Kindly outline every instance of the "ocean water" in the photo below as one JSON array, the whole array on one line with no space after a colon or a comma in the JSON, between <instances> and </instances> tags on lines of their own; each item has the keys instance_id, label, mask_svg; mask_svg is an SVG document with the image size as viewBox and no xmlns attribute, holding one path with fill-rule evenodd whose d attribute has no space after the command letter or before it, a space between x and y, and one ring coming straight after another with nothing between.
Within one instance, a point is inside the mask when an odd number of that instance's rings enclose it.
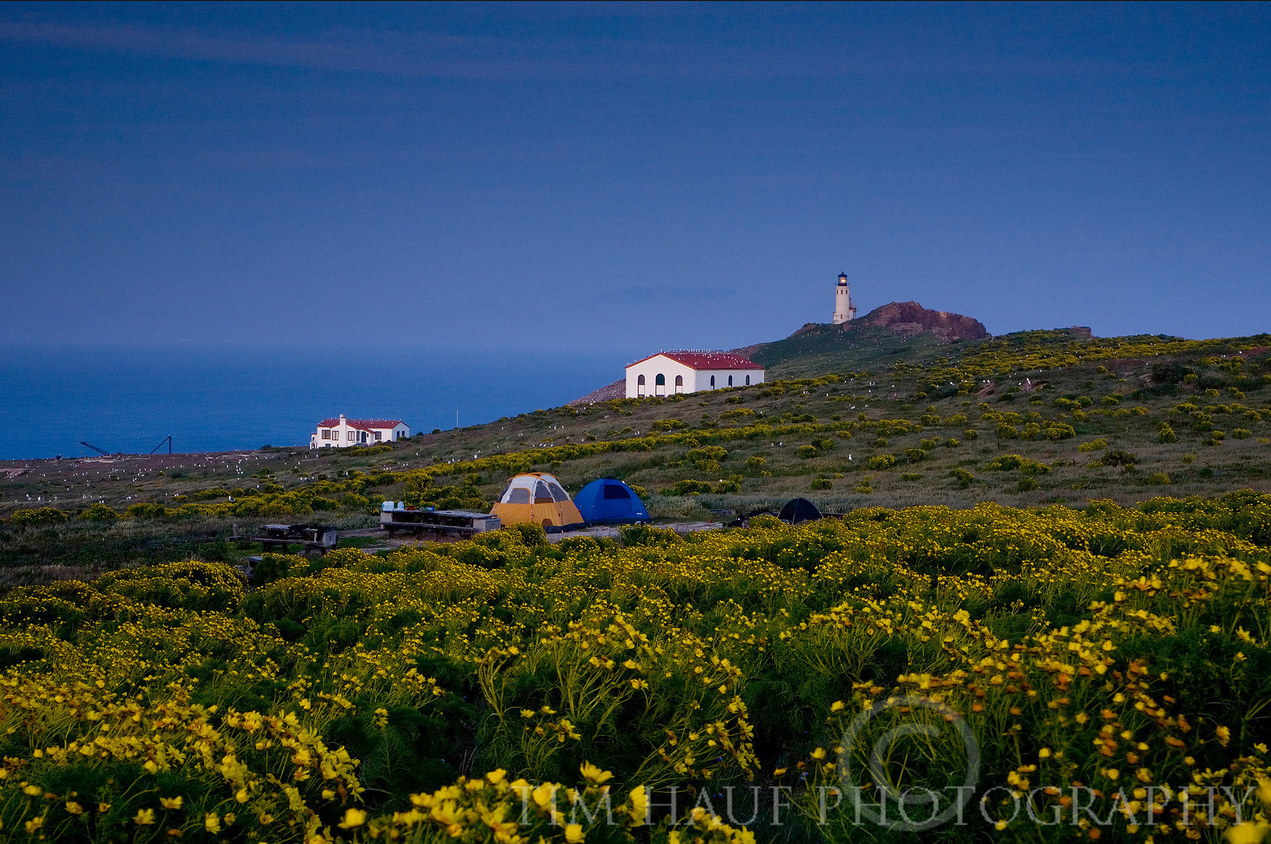
<instances>
[{"instance_id":1,"label":"ocean water","mask_svg":"<svg viewBox=\"0 0 1271 844\"><path fill-rule=\"evenodd\" d=\"M171 434L175 452L196 452L253 449L265 445L306 447L318 421L342 413L351 418L401 418L417 433L456 427L477 424L537 409L562 405L622 376L624 356L430 353L350 354L325 341L316 343L314 352L263 353L0 351L0 459L28 459L95 455L80 443L84 440L110 452L148 453Z\"/></svg>"}]
</instances>

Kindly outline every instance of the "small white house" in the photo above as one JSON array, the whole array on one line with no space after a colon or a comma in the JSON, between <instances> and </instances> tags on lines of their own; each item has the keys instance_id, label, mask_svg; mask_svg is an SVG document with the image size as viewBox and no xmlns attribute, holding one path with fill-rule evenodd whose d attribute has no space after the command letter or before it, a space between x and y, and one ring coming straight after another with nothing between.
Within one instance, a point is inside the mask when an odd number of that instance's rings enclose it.
<instances>
[{"instance_id":1,"label":"small white house","mask_svg":"<svg viewBox=\"0 0 1271 844\"><path fill-rule=\"evenodd\" d=\"M659 353L626 366L626 397L663 396L764 383L765 370L757 364L736 354L714 351L674 351Z\"/></svg>"},{"instance_id":2,"label":"small white house","mask_svg":"<svg viewBox=\"0 0 1271 844\"><path fill-rule=\"evenodd\" d=\"M369 420L347 419L343 414L336 418L323 419L318 425L315 433L311 435L310 448L333 447L349 447L357 445L368 445L399 440L410 436L410 428L400 420Z\"/></svg>"}]
</instances>

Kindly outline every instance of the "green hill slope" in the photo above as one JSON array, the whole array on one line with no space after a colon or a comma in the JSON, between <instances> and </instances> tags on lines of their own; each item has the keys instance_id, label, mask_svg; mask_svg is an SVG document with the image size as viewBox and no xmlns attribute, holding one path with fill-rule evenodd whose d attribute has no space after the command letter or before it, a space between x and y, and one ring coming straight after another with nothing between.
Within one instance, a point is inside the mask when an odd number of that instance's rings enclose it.
<instances>
[{"instance_id":1,"label":"green hill slope","mask_svg":"<svg viewBox=\"0 0 1271 844\"><path fill-rule=\"evenodd\" d=\"M777 507L793 496L807 497L829 513L865 506L942 505L964 509L987 499L1018 507L1108 499L1129 503L1160 495L1213 495L1242 487L1271 492L1271 336L1195 341L1164 337L1091 338L1080 330L1040 331L971 340L905 332L863 320L848 331L817 325L751 352L771 367L769 384L681 396L619 400L542 410L372 449L311 452L281 448L251 455L252 475L233 474L209 462L166 473L145 470L145 458L126 458L129 468L52 460L23 476L0 478L0 515L11 542L0 541L0 565L117 563L132 546L177 556L202 543L220 541L235 523L245 532L265 521L320 521L369 526L380 499L483 509L493 503L510 475L521 470L552 470L572 492L596 477L619 477L643 490L650 512L664 520L719 518L717 512ZM54 496L60 527L22 528L12 516ZM102 508L85 509L96 500L122 515L105 535L125 550L102 556Z\"/></svg>"},{"instance_id":2,"label":"green hill slope","mask_svg":"<svg viewBox=\"0 0 1271 844\"><path fill-rule=\"evenodd\" d=\"M898 334L885 327L861 325L856 331L840 332L828 326L816 326L783 340L745 349L751 359L764 366L770 380L813 377L828 373L880 369L900 360L915 362L929 361L948 352L948 344L930 334L908 335Z\"/></svg>"}]
</instances>

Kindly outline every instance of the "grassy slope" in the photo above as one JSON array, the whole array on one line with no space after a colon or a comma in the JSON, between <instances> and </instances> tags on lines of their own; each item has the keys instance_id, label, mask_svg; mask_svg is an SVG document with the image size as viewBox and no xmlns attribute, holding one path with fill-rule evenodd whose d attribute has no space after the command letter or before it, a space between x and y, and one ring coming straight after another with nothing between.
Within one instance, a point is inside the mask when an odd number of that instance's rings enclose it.
<instances>
[{"instance_id":1,"label":"grassy slope","mask_svg":"<svg viewBox=\"0 0 1271 844\"><path fill-rule=\"evenodd\" d=\"M828 373L867 370L877 371L901 360L917 364L960 354L967 344L963 342L946 344L929 334L903 335L886 328L862 323L853 325L848 332L829 326L817 326L779 341L759 345L747 350L751 359L766 367L768 380L815 377Z\"/></svg>"},{"instance_id":2,"label":"grassy slope","mask_svg":"<svg viewBox=\"0 0 1271 844\"><path fill-rule=\"evenodd\" d=\"M0 481L0 515L58 496L55 505L72 514L94 499L119 509L141 500L171 504L201 490L254 488L312 491L316 484L357 480L360 472L376 475L375 485L357 482L370 506L330 495L336 506L320 513L275 508L267 517L125 520L106 530L91 524L7 531L0 538L0 565L97 563L104 567L157 556L177 558L260 522L318 520L349 526L371 523L374 503L383 498L437 500L413 474L426 469L431 487L457 485L469 506L496 499L512 466L554 471L571 491L599 476L620 477L646 490L650 512L665 519L705 519L717 510L748 510L777 506L792 496L806 496L831 513L856 507L931 504L966 507L987 499L1015 506L1082 503L1095 497L1131 502L1158 495L1216 494L1241 487L1271 492L1271 365L1268 361L1269 336L1204 342L1151 337L1074 340L1068 332L1027 332L991 340L944 345L927 336L904 337L866 326L850 335L802 335L759 347L753 353L771 368L775 383L680 397L613 401L582 408L545 409L481 425L416 438L379 453L276 450L223 461L196 460L161 471L140 457L109 464L42 461L28 475ZM1015 453L1050 468L1042 474L990 469L996 457ZM546 451L555 447L609 442L636 449L577 455ZM1029 426L1071 425L1075 436L1060 440L1028 437ZM1094 465L1112 449L1135 454L1135 468ZM660 495L688 480L716 490L698 495ZM870 459L888 455L898 462L890 469L870 469ZM1161 424L1170 424L1178 442L1159 442ZM704 457L693 445L721 447L727 454ZM491 464L489 456L510 453L523 457ZM1003 424L1022 434L1017 439L998 436ZM1103 439L1104 449L1083 452L1079 447Z\"/></svg>"}]
</instances>

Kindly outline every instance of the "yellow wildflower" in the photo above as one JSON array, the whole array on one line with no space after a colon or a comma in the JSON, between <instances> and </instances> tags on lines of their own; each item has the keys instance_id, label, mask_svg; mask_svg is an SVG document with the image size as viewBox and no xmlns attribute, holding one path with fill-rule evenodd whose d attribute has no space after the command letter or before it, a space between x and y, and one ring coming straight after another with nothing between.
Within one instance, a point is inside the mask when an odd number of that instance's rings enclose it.
<instances>
[{"instance_id":1,"label":"yellow wildflower","mask_svg":"<svg viewBox=\"0 0 1271 844\"><path fill-rule=\"evenodd\" d=\"M631 803L629 811L630 816L636 826L644 825L648 814L648 796L643 786L637 786L628 793Z\"/></svg>"},{"instance_id":2,"label":"yellow wildflower","mask_svg":"<svg viewBox=\"0 0 1271 844\"><path fill-rule=\"evenodd\" d=\"M337 825L344 829L352 829L362 825L367 821L367 812L354 808L347 809L343 820Z\"/></svg>"},{"instance_id":3,"label":"yellow wildflower","mask_svg":"<svg viewBox=\"0 0 1271 844\"><path fill-rule=\"evenodd\" d=\"M1258 844L1263 840L1265 829L1254 823L1246 821L1233 826L1227 830L1226 837L1231 844Z\"/></svg>"},{"instance_id":4,"label":"yellow wildflower","mask_svg":"<svg viewBox=\"0 0 1271 844\"><path fill-rule=\"evenodd\" d=\"M545 808L554 801L555 787L547 784L542 784L532 790L531 796L535 803L540 807Z\"/></svg>"},{"instance_id":5,"label":"yellow wildflower","mask_svg":"<svg viewBox=\"0 0 1271 844\"><path fill-rule=\"evenodd\" d=\"M583 777L589 782L597 786L601 785L613 777L613 773L605 771L594 765L588 762L583 762L580 768Z\"/></svg>"}]
</instances>

